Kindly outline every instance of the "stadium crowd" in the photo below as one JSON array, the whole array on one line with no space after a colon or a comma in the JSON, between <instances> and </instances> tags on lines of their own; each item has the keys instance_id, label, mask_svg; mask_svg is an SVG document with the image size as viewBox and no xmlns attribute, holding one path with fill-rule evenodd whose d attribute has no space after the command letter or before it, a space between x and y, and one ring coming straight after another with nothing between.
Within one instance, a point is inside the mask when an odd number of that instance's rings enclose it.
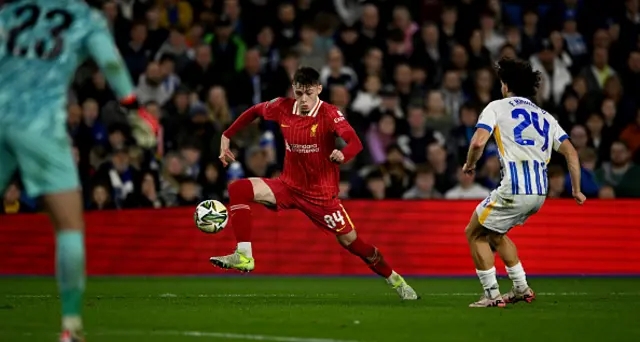
<instances>
[{"instance_id":1,"label":"stadium crowd","mask_svg":"<svg viewBox=\"0 0 640 342\"><path fill-rule=\"evenodd\" d=\"M244 110L257 103L290 94L290 77L300 64L319 69L324 87L322 98L339 107L360 136L365 150L352 162L343 166L340 197L380 199L477 199L485 197L500 181L500 164L495 144L487 149L475 178L460 171L479 114L490 101L500 98L500 85L492 71L493 61L503 56L527 59L542 73L542 85L536 102L558 119L579 152L582 168L582 190L590 198L640 197L640 11L639 0L612 1L581 0L547 1L447 0L402 1L306 0L289 1L255 0L105 0L102 9L128 68L137 85L136 92L142 107L138 114L123 115L103 76L90 62L80 68L71 88L68 110L68 128L80 174L87 210L194 205L204 198L225 200L227 183L240 177L276 177L283 166L284 146L278 127L269 122L256 122L232 140L239 160L224 170L217 159L221 132ZM548 167L549 197L570 197L570 183L563 161L552 158ZM6 190L0 213L38 211L37 203L21 192L19 179Z\"/></svg>"}]
</instances>

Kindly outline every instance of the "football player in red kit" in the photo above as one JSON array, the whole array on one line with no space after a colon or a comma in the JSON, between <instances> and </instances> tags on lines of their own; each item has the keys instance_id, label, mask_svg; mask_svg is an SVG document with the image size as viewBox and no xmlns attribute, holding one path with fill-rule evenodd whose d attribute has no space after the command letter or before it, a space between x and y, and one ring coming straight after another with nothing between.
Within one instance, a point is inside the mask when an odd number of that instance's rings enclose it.
<instances>
[{"instance_id":1,"label":"football player in red kit","mask_svg":"<svg viewBox=\"0 0 640 342\"><path fill-rule=\"evenodd\" d=\"M341 112L334 106L320 100L318 96L322 90L318 72L312 68L302 67L295 74L292 83L294 98L279 98L253 106L241 115L222 135L220 159L224 165L235 158L229 147L230 137L259 117L279 123L285 140L286 152L282 174L277 179L255 178L237 180L229 185L231 222L238 245L234 254L209 258L213 265L227 269L235 269L246 272L252 271L255 266L251 245L252 220L250 202L266 205L276 210L287 209L299 209L318 227L335 235L339 243L350 252L359 257L376 273L385 278L388 284L395 289L403 300L418 300L417 294L400 275L393 271L377 248L358 237L353 224L337 196L339 191L339 164L347 162L363 149L360 140ZM347 144L342 150L335 149L335 136L341 137Z\"/></svg>"}]
</instances>

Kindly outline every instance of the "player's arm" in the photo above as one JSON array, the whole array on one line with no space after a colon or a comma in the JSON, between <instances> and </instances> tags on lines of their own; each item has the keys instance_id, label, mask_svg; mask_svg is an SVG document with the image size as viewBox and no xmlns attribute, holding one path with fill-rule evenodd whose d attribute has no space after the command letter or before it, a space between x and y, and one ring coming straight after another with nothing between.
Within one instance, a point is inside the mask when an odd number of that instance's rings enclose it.
<instances>
[{"instance_id":1,"label":"player's arm","mask_svg":"<svg viewBox=\"0 0 640 342\"><path fill-rule=\"evenodd\" d=\"M235 161L235 157L230 148L230 139L238 132L250 124L259 117L263 117L267 120L276 120L278 111L277 106L281 101L280 97L268 102L263 102L253 106L241 114L232 124L228 129L224 131L221 138L220 153L219 158L225 167L227 166L228 160Z\"/></svg>"},{"instance_id":2,"label":"player's arm","mask_svg":"<svg viewBox=\"0 0 640 342\"><path fill-rule=\"evenodd\" d=\"M344 116L340 111L337 111L328 117L332 120L330 124L334 133L345 141L346 145L342 150L333 150L330 156L330 160L336 163L346 163L353 159L363 148L363 145L352 126L347 122Z\"/></svg>"},{"instance_id":3,"label":"player's arm","mask_svg":"<svg viewBox=\"0 0 640 342\"><path fill-rule=\"evenodd\" d=\"M251 107L242 113L232 124L228 129L223 132L223 137L230 139L241 130L246 127L259 117L265 117L268 109L269 102L262 102Z\"/></svg>"},{"instance_id":4,"label":"player's arm","mask_svg":"<svg viewBox=\"0 0 640 342\"><path fill-rule=\"evenodd\" d=\"M567 134L559 127L558 127L553 143L553 148L564 156L566 160L570 176L572 187L572 194L577 203L581 205L585 202L586 198L581 191L581 169L577 151L569 140Z\"/></svg>"},{"instance_id":5,"label":"player's arm","mask_svg":"<svg viewBox=\"0 0 640 342\"><path fill-rule=\"evenodd\" d=\"M85 44L88 51L103 73L122 104L126 106L137 106L137 102L135 98L133 82L126 66L116 46L113 38L102 15L96 12L92 12L92 23L96 25L95 29L90 32L86 38Z\"/></svg>"},{"instance_id":6,"label":"player's arm","mask_svg":"<svg viewBox=\"0 0 640 342\"><path fill-rule=\"evenodd\" d=\"M484 109L479 118L476 126L476 130L470 142L470 145L465 165L463 167L463 171L466 173L473 173L476 167L476 164L482 155L485 147L491 135L496 124L496 114L490 105Z\"/></svg>"}]
</instances>

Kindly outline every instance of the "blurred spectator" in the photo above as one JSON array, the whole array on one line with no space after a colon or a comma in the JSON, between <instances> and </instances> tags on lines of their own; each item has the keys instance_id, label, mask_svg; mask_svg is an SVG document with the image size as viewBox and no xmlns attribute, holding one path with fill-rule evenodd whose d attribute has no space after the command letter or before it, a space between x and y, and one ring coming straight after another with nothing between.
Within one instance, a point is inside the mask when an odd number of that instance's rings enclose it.
<instances>
[{"instance_id":1,"label":"blurred spectator","mask_svg":"<svg viewBox=\"0 0 640 342\"><path fill-rule=\"evenodd\" d=\"M441 144L436 142L428 145L426 149L428 163L434 170L436 180L435 189L441 193L445 193L456 184L456 175L454 167L447 162L447 152Z\"/></svg>"},{"instance_id":2,"label":"blurred spectator","mask_svg":"<svg viewBox=\"0 0 640 342\"><path fill-rule=\"evenodd\" d=\"M484 157L484 161L477 175L477 179L480 184L490 190L498 188L501 178L501 166L499 154L498 149L495 145L488 145L485 151Z\"/></svg>"},{"instance_id":3,"label":"blurred spectator","mask_svg":"<svg viewBox=\"0 0 640 342\"><path fill-rule=\"evenodd\" d=\"M195 48L201 44L195 44L190 47L187 44L184 36L181 32L174 28L170 30L167 40L166 38L155 54L155 60L159 61L167 57L171 58L174 62L175 65L174 69L178 74L182 73L187 65L191 62L191 57L195 54L190 48Z\"/></svg>"},{"instance_id":4,"label":"blurred spectator","mask_svg":"<svg viewBox=\"0 0 640 342\"><path fill-rule=\"evenodd\" d=\"M396 28L402 31L404 35L404 42L403 51L409 55L413 53L413 43L412 39L414 34L418 31L418 25L413 21L410 13L407 7L401 5L397 5L393 10L392 25Z\"/></svg>"},{"instance_id":5,"label":"blurred spectator","mask_svg":"<svg viewBox=\"0 0 640 342\"><path fill-rule=\"evenodd\" d=\"M552 31L549 38L553 51L555 55L560 61L564 63L565 66L571 70L573 63L571 56L566 52L565 47L564 39L561 34L561 33L557 31Z\"/></svg>"},{"instance_id":6,"label":"blurred spectator","mask_svg":"<svg viewBox=\"0 0 640 342\"><path fill-rule=\"evenodd\" d=\"M428 22L423 24L415 43L414 52L411 58L412 63L414 64L423 66L426 70L431 84L439 84L439 80L442 78L444 61L448 60L449 54L449 48L446 44L446 42L440 40L440 34L438 26L434 23Z\"/></svg>"},{"instance_id":7,"label":"blurred spectator","mask_svg":"<svg viewBox=\"0 0 640 342\"><path fill-rule=\"evenodd\" d=\"M381 80L383 84L387 81L387 76L385 71L382 66L383 66L383 52L378 48L370 48L366 53L364 58L364 62L357 75L359 80L363 80L370 76L377 76Z\"/></svg>"},{"instance_id":8,"label":"blurred spectator","mask_svg":"<svg viewBox=\"0 0 640 342\"><path fill-rule=\"evenodd\" d=\"M165 206L163 201L158 192L159 190L159 180L153 172L146 172L142 175L141 188L141 197L139 201L139 206L142 208L154 208L156 209Z\"/></svg>"},{"instance_id":9,"label":"blurred spectator","mask_svg":"<svg viewBox=\"0 0 640 342\"><path fill-rule=\"evenodd\" d=\"M596 177L600 185L607 185L614 188L617 197L632 197L636 198L640 197L640 167L632 163L630 154L627 145L620 141L612 143L611 150L611 162L603 164L601 168L596 173Z\"/></svg>"},{"instance_id":10,"label":"blurred spectator","mask_svg":"<svg viewBox=\"0 0 640 342\"><path fill-rule=\"evenodd\" d=\"M169 32L166 28L161 26L160 19L160 10L156 7L151 7L146 13L146 21L148 32L148 37L146 42L151 54L157 53L161 46L162 46L169 36Z\"/></svg>"},{"instance_id":11,"label":"blurred spectator","mask_svg":"<svg viewBox=\"0 0 640 342\"><path fill-rule=\"evenodd\" d=\"M386 151L386 160L380 167L385 182L386 188L385 195L389 198L401 198L404 193L411 185L413 174L414 166L406 157L402 149L396 143L388 147Z\"/></svg>"},{"instance_id":12,"label":"blurred spectator","mask_svg":"<svg viewBox=\"0 0 640 342\"><path fill-rule=\"evenodd\" d=\"M385 47L385 42L383 38L380 22L378 7L373 3L366 3L362 9L362 15L360 19L360 33L364 45L370 48L374 47L379 49Z\"/></svg>"},{"instance_id":13,"label":"blurred spectator","mask_svg":"<svg viewBox=\"0 0 640 342\"><path fill-rule=\"evenodd\" d=\"M150 62L147 67L145 74L140 77L136 90L136 94L139 102L144 104L151 101L159 103L160 105L164 105L172 96L171 90L164 86L163 85L163 72L160 66L157 62Z\"/></svg>"},{"instance_id":14,"label":"blurred spectator","mask_svg":"<svg viewBox=\"0 0 640 342\"><path fill-rule=\"evenodd\" d=\"M456 160L460 163L464 163L469 147L471 139L475 131L475 126L478 120L479 113L478 112L478 107L471 103L465 103L460 109L458 117L459 125L452 130L450 134L449 147L456 156Z\"/></svg>"},{"instance_id":15,"label":"blurred spectator","mask_svg":"<svg viewBox=\"0 0 640 342\"><path fill-rule=\"evenodd\" d=\"M217 73L213 66L212 59L211 48L206 45L196 47L195 52L195 59L186 65L180 77L184 84L190 89L198 93L202 93L218 82L220 81Z\"/></svg>"},{"instance_id":16,"label":"blurred spectator","mask_svg":"<svg viewBox=\"0 0 640 342\"><path fill-rule=\"evenodd\" d=\"M575 64L582 64L587 56L587 46L584 39L582 35L577 28L577 22L573 18L569 18L563 23L562 36L566 43L566 47L572 58L574 60L578 63Z\"/></svg>"},{"instance_id":17,"label":"blurred spectator","mask_svg":"<svg viewBox=\"0 0 640 342\"><path fill-rule=\"evenodd\" d=\"M579 104L580 104L578 95L572 88L568 88L564 93L561 103L561 105L557 112L558 116L558 121L561 127L566 130L570 130L573 126L573 125L583 123L584 119L579 111Z\"/></svg>"},{"instance_id":18,"label":"blurred spectator","mask_svg":"<svg viewBox=\"0 0 640 342\"><path fill-rule=\"evenodd\" d=\"M177 198L177 206L194 206L201 202L201 197L199 193L199 186L197 182L193 179L189 177L183 177L180 181L179 190Z\"/></svg>"},{"instance_id":19,"label":"blurred spectator","mask_svg":"<svg viewBox=\"0 0 640 342\"><path fill-rule=\"evenodd\" d=\"M434 189L435 183L435 175L433 169L427 165L422 165L417 168L416 173L414 185L407 191L403 194L402 199L440 199L443 197L441 193Z\"/></svg>"},{"instance_id":20,"label":"blurred spectator","mask_svg":"<svg viewBox=\"0 0 640 342\"><path fill-rule=\"evenodd\" d=\"M481 15L481 27L483 43L485 48L490 52L492 57L497 57L499 50L502 45L506 43L506 39L501 33L496 30L496 24L494 16L492 13L485 13Z\"/></svg>"},{"instance_id":21,"label":"blurred spectator","mask_svg":"<svg viewBox=\"0 0 640 342\"><path fill-rule=\"evenodd\" d=\"M636 115L635 121L627 126L622 132L620 136L621 140L626 143L629 148L630 152L632 156L636 156L640 148L640 108L638 108Z\"/></svg>"},{"instance_id":22,"label":"blurred spectator","mask_svg":"<svg viewBox=\"0 0 640 342\"><path fill-rule=\"evenodd\" d=\"M204 39L205 43L210 45L213 61L215 61L214 66L216 72L220 74L222 79L226 81L230 81L236 73L241 72L245 65L245 60L246 46L243 40L238 35L234 34L232 24L229 18L225 16L220 16L216 22L214 34L206 35Z\"/></svg>"},{"instance_id":23,"label":"blurred spectator","mask_svg":"<svg viewBox=\"0 0 640 342\"><path fill-rule=\"evenodd\" d=\"M173 26L177 26L186 29L192 24L193 18L193 9L188 1L180 0L162 0L158 1L160 14L160 25L165 28Z\"/></svg>"},{"instance_id":24,"label":"blurred spectator","mask_svg":"<svg viewBox=\"0 0 640 342\"><path fill-rule=\"evenodd\" d=\"M582 191L588 198L597 197L599 190L599 186L595 176L595 171L597 159L597 153L591 148L584 148L579 153L579 159L581 163L581 167L580 186ZM571 193L572 191L571 179L568 173L565 178L565 193Z\"/></svg>"},{"instance_id":25,"label":"blurred spectator","mask_svg":"<svg viewBox=\"0 0 640 342\"><path fill-rule=\"evenodd\" d=\"M387 148L396 142L396 121L395 117L389 114L383 114L380 118L377 124L371 126L367 134L366 141L369 151L374 163L380 164L386 161L386 152Z\"/></svg>"},{"instance_id":26,"label":"blurred spectator","mask_svg":"<svg viewBox=\"0 0 640 342\"><path fill-rule=\"evenodd\" d=\"M110 101L115 100L115 96L107 84L103 74L99 70L95 70L90 78L83 82L78 92L78 100L82 103L89 99L92 99L98 103L99 107L103 107L105 105Z\"/></svg>"},{"instance_id":27,"label":"blurred spectator","mask_svg":"<svg viewBox=\"0 0 640 342\"><path fill-rule=\"evenodd\" d=\"M241 17L241 9L240 5L239 0L225 0L223 6L222 14L227 17L228 17L232 28L234 33L242 37L244 30L243 23Z\"/></svg>"},{"instance_id":28,"label":"blurred spectator","mask_svg":"<svg viewBox=\"0 0 640 342\"><path fill-rule=\"evenodd\" d=\"M319 37L315 28L310 24L303 24L300 31L300 43L296 46L296 50L300 58L301 65L312 67L317 70L321 70L327 64L327 60L332 46L326 44L324 40Z\"/></svg>"},{"instance_id":29,"label":"blurred spectator","mask_svg":"<svg viewBox=\"0 0 640 342\"><path fill-rule=\"evenodd\" d=\"M366 50L366 46L360 36L356 26L343 25L340 29L336 38L336 46L344 53L346 65L353 67L359 64Z\"/></svg>"},{"instance_id":30,"label":"blurred spectator","mask_svg":"<svg viewBox=\"0 0 640 342\"><path fill-rule=\"evenodd\" d=\"M412 80L412 71L410 66L406 63L398 63L395 68L393 77L394 81L394 84L400 100L400 105L403 109L408 107L409 103L414 95L414 90Z\"/></svg>"},{"instance_id":31,"label":"blurred spectator","mask_svg":"<svg viewBox=\"0 0 640 342\"><path fill-rule=\"evenodd\" d=\"M162 85L168 93L173 94L178 87L180 86L181 82L175 71L176 66L174 57L171 55L166 55L160 58L160 64L162 82Z\"/></svg>"},{"instance_id":32,"label":"blurred spectator","mask_svg":"<svg viewBox=\"0 0 640 342\"><path fill-rule=\"evenodd\" d=\"M551 198L561 198L568 197L565 187L566 175L562 167L557 165L550 165L547 171L548 183L549 181L547 197Z\"/></svg>"},{"instance_id":33,"label":"blurred spectator","mask_svg":"<svg viewBox=\"0 0 640 342\"><path fill-rule=\"evenodd\" d=\"M603 136L604 120L601 114L597 113L593 113L587 118L586 125L588 129L588 134L590 138L590 144L595 150L599 161L608 160L608 156L610 152L610 146L613 141L609 139L605 134Z\"/></svg>"},{"instance_id":34,"label":"blurred spectator","mask_svg":"<svg viewBox=\"0 0 640 342\"><path fill-rule=\"evenodd\" d=\"M377 170L368 174L365 179L366 187L366 194L362 197L369 199L378 200L382 200L386 199L386 188L384 179L382 173Z\"/></svg>"},{"instance_id":35,"label":"blurred spectator","mask_svg":"<svg viewBox=\"0 0 640 342\"><path fill-rule=\"evenodd\" d=\"M555 54L552 46L549 40L544 40L542 44L542 50L537 54L532 56L530 60L533 68L541 72L541 85L539 91L539 95L545 104L555 106L559 105L566 87L572 82L572 77L567 67Z\"/></svg>"},{"instance_id":36,"label":"blurred spectator","mask_svg":"<svg viewBox=\"0 0 640 342\"><path fill-rule=\"evenodd\" d=\"M10 183L4 193L3 198L2 205L0 208L0 214L7 214L26 213L33 212L32 208L24 202L21 198L21 192L20 188L17 183L13 182L14 183Z\"/></svg>"},{"instance_id":37,"label":"blurred spectator","mask_svg":"<svg viewBox=\"0 0 640 342\"><path fill-rule=\"evenodd\" d=\"M469 56L470 60L469 63L470 69L474 70L491 66L492 57L491 53L483 43L483 36L481 30L478 29L473 31L471 36L469 39Z\"/></svg>"},{"instance_id":38,"label":"blurred spectator","mask_svg":"<svg viewBox=\"0 0 640 342\"><path fill-rule=\"evenodd\" d=\"M368 117L373 110L381 105L382 99L380 95L380 91L382 86L380 78L377 76L372 75L367 77L364 81L363 89L358 92L352 104L351 109L364 117Z\"/></svg>"},{"instance_id":39,"label":"blurred spectator","mask_svg":"<svg viewBox=\"0 0 640 342\"><path fill-rule=\"evenodd\" d=\"M167 206L174 206L177 202L177 195L179 191L180 180L185 173L186 168L182 159L179 154L171 153L164 158L163 169L160 180L160 191L161 197Z\"/></svg>"},{"instance_id":40,"label":"blurred spectator","mask_svg":"<svg viewBox=\"0 0 640 342\"><path fill-rule=\"evenodd\" d=\"M298 36L298 29L296 21L296 13L293 4L285 2L279 5L278 9L277 18L278 20L275 27L276 37L276 43L280 49L286 49L295 45L296 39Z\"/></svg>"},{"instance_id":41,"label":"blurred spectator","mask_svg":"<svg viewBox=\"0 0 640 342\"><path fill-rule=\"evenodd\" d=\"M408 130L407 134L399 136L397 140L398 143L404 151L408 151L411 160L415 163L424 163L426 160L426 155L424 152L425 146L437 141L444 142L444 137L440 133L437 139L433 131L427 128L426 121L426 115L422 106L410 106L407 119L408 125Z\"/></svg>"},{"instance_id":42,"label":"blurred spectator","mask_svg":"<svg viewBox=\"0 0 640 342\"><path fill-rule=\"evenodd\" d=\"M538 28L539 18L538 13L533 10L529 8L523 12L523 23L524 23L522 31L522 47L521 54L522 58L527 58L531 56L537 51L538 51L541 44L541 36L539 32L539 26Z\"/></svg>"},{"instance_id":43,"label":"blurred spectator","mask_svg":"<svg viewBox=\"0 0 640 342\"><path fill-rule=\"evenodd\" d=\"M426 98L426 123L428 128L440 133L446 137L454 126L454 121L452 113L447 113L442 92L436 90L429 92Z\"/></svg>"},{"instance_id":44,"label":"blurred spectator","mask_svg":"<svg viewBox=\"0 0 640 342\"><path fill-rule=\"evenodd\" d=\"M91 195L91 200L87 210L104 210L117 209L111 198L111 196L109 193L108 186L101 184L97 184L92 188Z\"/></svg>"},{"instance_id":45,"label":"blurred spectator","mask_svg":"<svg viewBox=\"0 0 640 342\"><path fill-rule=\"evenodd\" d=\"M354 70L350 67L344 65L344 60L343 55L339 48L333 46L328 53L328 65L327 65L320 69L320 81L324 87L329 88L333 85L344 85L349 91L353 91L358 84L358 79Z\"/></svg>"},{"instance_id":46,"label":"blurred spectator","mask_svg":"<svg viewBox=\"0 0 640 342\"><path fill-rule=\"evenodd\" d=\"M209 91L206 104L209 119L216 125L219 131L223 131L229 125L230 125L233 119L231 110L228 103L225 89L220 86L214 86Z\"/></svg>"},{"instance_id":47,"label":"blurred spectator","mask_svg":"<svg viewBox=\"0 0 640 342\"><path fill-rule=\"evenodd\" d=\"M582 125L575 125L571 130L569 135L572 143L577 151L579 152L583 149L588 147L588 134L586 128Z\"/></svg>"},{"instance_id":48,"label":"blurred spectator","mask_svg":"<svg viewBox=\"0 0 640 342\"><path fill-rule=\"evenodd\" d=\"M140 182L141 178L139 171L132 167L130 163L129 148L121 148L114 151L111 156L111 162L102 165L94 176L94 183L100 183L107 186L109 195L113 200L117 208L127 208L135 206L136 196L140 189Z\"/></svg>"},{"instance_id":49,"label":"blurred spectator","mask_svg":"<svg viewBox=\"0 0 640 342\"><path fill-rule=\"evenodd\" d=\"M258 50L254 49L251 49L246 52L245 59L245 67L233 80L234 91L230 101L234 107L239 107L248 108L256 104L269 100L267 93L267 83L265 77L260 70L260 54Z\"/></svg>"},{"instance_id":50,"label":"blurred spectator","mask_svg":"<svg viewBox=\"0 0 640 342\"><path fill-rule=\"evenodd\" d=\"M397 119L401 119L405 118L404 110L401 106L395 87L392 85L388 85L381 88L380 95L382 100L381 104L378 108L371 112L370 119L373 122L377 121L384 115L390 115Z\"/></svg>"},{"instance_id":51,"label":"blurred spectator","mask_svg":"<svg viewBox=\"0 0 640 342\"><path fill-rule=\"evenodd\" d=\"M224 177L220 173L217 163L209 162L204 166L204 172L201 173L199 182L202 186L202 197L208 199L223 200L224 193L226 189L226 183Z\"/></svg>"},{"instance_id":52,"label":"blurred spectator","mask_svg":"<svg viewBox=\"0 0 640 342\"><path fill-rule=\"evenodd\" d=\"M452 70L448 70L444 75L443 85L441 89L444 99L446 111L452 115L456 123L459 123L458 113L460 113L460 110L465 100L465 96L462 89L462 84L460 76L457 72Z\"/></svg>"},{"instance_id":53,"label":"blurred spectator","mask_svg":"<svg viewBox=\"0 0 640 342\"><path fill-rule=\"evenodd\" d=\"M587 81L587 85L590 92L599 91L603 89L606 80L611 76L616 74L615 70L609 65L608 49L601 47L594 48L591 64L585 67L580 73Z\"/></svg>"},{"instance_id":54,"label":"blurred spectator","mask_svg":"<svg viewBox=\"0 0 640 342\"><path fill-rule=\"evenodd\" d=\"M482 199L489 196L490 192L488 189L474 182L474 176L470 174L465 174L460 167L457 172L458 178L458 184L451 189L445 193L445 199Z\"/></svg>"},{"instance_id":55,"label":"blurred spectator","mask_svg":"<svg viewBox=\"0 0 640 342\"><path fill-rule=\"evenodd\" d=\"M275 73L279 66L281 55L279 50L275 47L274 43L275 41L273 29L269 26L265 26L260 29L257 38L257 44L255 48L260 52L260 70L268 74Z\"/></svg>"},{"instance_id":56,"label":"blurred spectator","mask_svg":"<svg viewBox=\"0 0 640 342\"><path fill-rule=\"evenodd\" d=\"M485 68L481 68L475 72L474 77L474 87L473 96L471 96L471 101L478 104L482 108L486 107L490 102L494 100L498 96L494 96L494 85L493 72Z\"/></svg>"},{"instance_id":57,"label":"blurred spectator","mask_svg":"<svg viewBox=\"0 0 640 342\"><path fill-rule=\"evenodd\" d=\"M147 64L152 52L147 46L146 41L148 33L146 25L140 22L133 24L130 34L130 39L128 43L124 48L122 54L133 80L138 80L141 74L145 71Z\"/></svg>"}]
</instances>

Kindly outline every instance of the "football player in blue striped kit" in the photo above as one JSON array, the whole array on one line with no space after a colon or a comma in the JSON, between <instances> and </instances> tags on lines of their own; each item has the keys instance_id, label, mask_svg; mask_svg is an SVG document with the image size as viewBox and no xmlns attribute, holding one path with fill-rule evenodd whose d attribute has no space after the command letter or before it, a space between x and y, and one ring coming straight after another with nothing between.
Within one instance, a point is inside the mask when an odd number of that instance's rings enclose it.
<instances>
[{"instance_id":1,"label":"football player in blue striped kit","mask_svg":"<svg viewBox=\"0 0 640 342\"><path fill-rule=\"evenodd\" d=\"M466 163L463 167L464 172L472 174L492 133L498 146L502 169L502 177L499 187L477 206L465 231L478 276L484 290L483 296L469 307L494 307L521 301L530 302L535 299L535 294L529 286L514 243L505 235L513 226L525 224L526 219L540 210L547 196L547 166L553 149L566 157L571 180L573 197L580 206L587 200L580 190L580 167L577 153L564 131L553 116L533 103L540 81L540 73L532 69L528 62L502 58L497 64L496 71L501 81L503 98L492 102L484 109L476 125L477 129L471 141ZM507 294L501 295L498 285L491 246L493 246L506 266L506 270L514 286Z\"/></svg>"},{"instance_id":2,"label":"football player in blue striped kit","mask_svg":"<svg viewBox=\"0 0 640 342\"><path fill-rule=\"evenodd\" d=\"M132 80L118 52L106 22L101 13L93 10L82 0L13 0L0 3L0 191L4 190L16 170L20 172L27 194L32 197L42 197L56 232L56 271L62 305L62 329L61 342L83 342L81 312L85 281L85 259L83 209L78 177L66 128L66 114L68 88L78 66L89 56L95 60L123 104L136 108Z\"/></svg>"}]
</instances>

